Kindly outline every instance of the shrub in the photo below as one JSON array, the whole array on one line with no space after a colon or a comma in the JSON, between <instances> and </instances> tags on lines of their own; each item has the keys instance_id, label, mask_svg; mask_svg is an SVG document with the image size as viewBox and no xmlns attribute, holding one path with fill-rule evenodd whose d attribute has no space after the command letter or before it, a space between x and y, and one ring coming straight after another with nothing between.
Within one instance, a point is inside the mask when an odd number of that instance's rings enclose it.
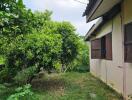
<instances>
[{"instance_id":1,"label":"shrub","mask_svg":"<svg viewBox=\"0 0 132 100\"><path fill-rule=\"evenodd\" d=\"M89 71L89 65L90 67L89 62L89 50L88 43L87 45L83 39L83 37L81 37L79 43L79 48L77 56L68 66L67 71L76 71L85 72Z\"/></svg>"},{"instance_id":2,"label":"shrub","mask_svg":"<svg viewBox=\"0 0 132 100\"><path fill-rule=\"evenodd\" d=\"M0 84L0 94L4 93L7 89L3 84Z\"/></svg>"},{"instance_id":3,"label":"shrub","mask_svg":"<svg viewBox=\"0 0 132 100\"><path fill-rule=\"evenodd\" d=\"M0 65L3 64L4 64L5 59L4 58L1 54L0 57Z\"/></svg>"},{"instance_id":4,"label":"shrub","mask_svg":"<svg viewBox=\"0 0 132 100\"><path fill-rule=\"evenodd\" d=\"M3 83L4 81L8 81L8 69L7 68L3 68L0 72L0 83Z\"/></svg>"},{"instance_id":5,"label":"shrub","mask_svg":"<svg viewBox=\"0 0 132 100\"><path fill-rule=\"evenodd\" d=\"M25 37L21 36L16 39L9 50L9 51L6 56L6 64L9 72L8 73L9 77L10 75L12 79L14 77L18 74L17 73L21 72L21 73L25 74L24 70L28 68L31 69L28 67L35 66L36 68L36 73L38 73L39 72L41 67L44 67L42 68L49 71L56 68L55 63L59 61L61 49L61 36L56 34L49 35L41 34L31 34L26 36ZM29 70L28 72L30 72Z\"/></svg>"},{"instance_id":6,"label":"shrub","mask_svg":"<svg viewBox=\"0 0 132 100\"><path fill-rule=\"evenodd\" d=\"M22 87L17 88L15 91L15 93L10 96L9 96L7 100L39 100L37 98L31 90L31 86L32 85L29 84L25 85Z\"/></svg>"},{"instance_id":7,"label":"shrub","mask_svg":"<svg viewBox=\"0 0 132 100\"><path fill-rule=\"evenodd\" d=\"M20 85L25 84L28 82L29 78L33 76L36 70L36 67L32 66L34 67L30 67L23 70L17 73L17 74L14 78L15 82Z\"/></svg>"}]
</instances>

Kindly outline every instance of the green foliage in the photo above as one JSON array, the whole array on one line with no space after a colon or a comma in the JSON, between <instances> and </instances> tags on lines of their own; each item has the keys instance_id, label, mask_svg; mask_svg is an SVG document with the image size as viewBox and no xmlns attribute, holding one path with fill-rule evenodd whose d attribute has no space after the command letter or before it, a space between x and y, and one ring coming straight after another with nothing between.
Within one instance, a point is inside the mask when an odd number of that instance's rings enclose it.
<instances>
[{"instance_id":1,"label":"green foliage","mask_svg":"<svg viewBox=\"0 0 132 100\"><path fill-rule=\"evenodd\" d=\"M0 70L0 83L5 82L3 81L8 81L8 70L5 66L5 68L2 68L1 72Z\"/></svg>"},{"instance_id":2,"label":"green foliage","mask_svg":"<svg viewBox=\"0 0 132 100\"><path fill-rule=\"evenodd\" d=\"M26 84L28 85L24 85L23 87L20 87L15 90L17 92L15 93L10 96L9 97L7 100L37 100L37 98L31 90L31 85L30 84Z\"/></svg>"},{"instance_id":3,"label":"green foliage","mask_svg":"<svg viewBox=\"0 0 132 100\"><path fill-rule=\"evenodd\" d=\"M41 33L50 34L60 34L62 37L62 46L61 59L61 63L65 66L66 66L71 62L72 62L75 57L77 56L79 47L78 48L79 42L79 38L76 33L75 30L76 32L76 30L73 25L72 25L68 22L56 22L49 20L47 21L46 21L45 25L41 31ZM46 17L43 14L41 15L44 17Z\"/></svg>"},{"instance_id":4,"label":"green foliage","mask_svg":"<svg viewBox=\"0 0 132 100\"><path fill-rule=\"evenodd\" d=\"M5 54L9 51L6 51L8 47L10 47L11 44L14 39L15 38L20 35L23 34L29 34L29 33L31 34L33 30L39 30L39 27L43 27L45 25L43 25L45 20L50 20L50 18L51 12L47 11L47 9L44 13L38 14L40 13L34 14L30 11L32 10L27 9L23 3L23 0L0 0L0 45L1 49L0 50L0 54Z\"/></svg>"},{"instance_id":5,"label":"green foliage","mask_svg":"<svg viewBox=\"0 0 132 100\"><path fill-rule=\"evenodd\" d=\"M13 42L15 38L20 35L29 34L29 33L31 34L33 30L37 28L36 25L39 23L36 23L36 19L37 20L31 10L26 8L24 4L23 5L23 0L0 0L0 48L1 46L0 50L0 54L4 55L5 54L8 52L8 47L9 49L11 44L12 46L12 40Z\"/></svg>"},{"instance_id":6,"label":"green foliage","mask_svg":"<svg viewBox=\"0 0 132 100\"><path fill-rule=\"evenodd\" d=\"M79 42L78 46L79 48L77 56L68 66L67 69L67 71L74 71L85 72L89 71L89 66L90 68L89 61L89 49L88 45L81 36Z\"/></svg>"},{"instance_id":7,"label":"green foliage","mask_svg":"<svg viewBox=\"0 0 132 100\"><path fill-rule=\"evenodd\" d=\"M21 34L25 34L29 32L31 32L33 15L31 11L32 10L27 10L24 5L22 0L1 0L0 3L1 4L0 9L0 26L1 30L0 31L0 35L8 36L12 36L14 37Z\"/></svg>"},{"instance_id":8,"label":"green foliage","mask_svg":"<svg viewBox=\"0 0 132 100\"><path fill-rule=\"evenodd\" d=\"M34 66L38 69L37 70L36 72L40 72L39 71L42 66L44 69L49 71L55 68L54 64L59 62L59 61L61 49L61 36L56 34L47 35L43 34L30 34L24 37L22 36L18 37L11 47L6 56L6 63L8 70L9 76L12 78L20 71L30 67Z\"/></svg>"},{"instance_id":9,"label":"green foliage","mask_svg":"<svg viewBox=\"0 0 132 100\"><path fill-rule=\"evenodd\" d=\"M0 94L4 93L5 92L7 88L2 84L0 84Z\"/></svg>"},{"instance_id":10,"label":"green foliage","mask_svg":"<svg viewBox=\"0 0 132 100\"><path fill-rule=\"evenodd\" d=\"M14 78L15 82L20 85L25 84L26 84L30 77L32 77L36 71L37 68L35 66L33 67L26 68L19 72L17 72L16 76Z\"/></svg>"},{"instance_id":11,"label":"green foliage","mask_svg":"<svg viewBox=\"0 0 132 100\"><path fill-rule=\"evenodd\" d=\"M5 61L4 56L0 55L0 64L4 64Z\"/></svg>"},{"instance_id":12,"label":"green foliage","mask_svg":"<svg viewBox=\"0 0 132 100\"><path fill-rule=\"evenodd\" d=\"M58 30L58 33L62 35L62 42L63 40L62 45L61 59L62 65L64 64L66 66L73 61L76 57L78 53L78 44L79 38L78 37L75 33L75 29L70 23L66 22L62 22L59 26L57 30Z\"/></svg>"},{"instance_id":13,"label":"green foliage","mask_svg":"<svg viewBox=\"0 0 132 100\"><path fill-rule=\"evenodd\" d=\"M47 25L40 31L47 34L60 34L62 37L62 44L61 59L60 57L61 63L63 68L62 68L63 70L66 69L67 66L76 58L78 53L79 53L79 38L75 31L76 31L73 25L72 25L68 22L57 22L49 21L45 24Z\"/></svg>"},{"instance_id":14,"label":"green foliage","mask_svg":"<svg viewBox=\"0 0 132 100\"><path fill-rule=\"evenodd\" d=\"M80 65L85 65L89 66L89 49L88 45L84 40L83 38L80 38L79 52L79 54L77 58L80 63Z\"/></svg>"},{"instance_id":15,"label":"green foliage","mask_svg":"<svg viewBox=\"0 0 132 100\"><path fill-rule=\"evenodd\" d=\"M71 63L75 61L75 58L77 58L80 51L79 50L80 39L76 33L75 31L76 31L73 25L72 25L68 22L56 22L51 20L51 18L52 12L47 10L43 12L38 12L38 11L33 13L31 10L27 9L23 3L23 0L1 0L0 3L0 55L2 55L6 56L5 64L6 66L1 72L0 70L0 75L2 75L2 80L7 79L8 81L14 79L17 81L26 80L35 73L39 72L41 67L49 72L54 69L58 71L63 70L63 71L67 69ZM87 59L87 55L82 57L86 59L85 60L80 57L78 58L84 63L85 63ZM29 68L34 69L35 66L36 70L32 72ZM81 55L81 57L84 53L84 51Z\"/></svg>"},{"instance_id":16,"label":"green foliage","mask_svg":"<svg viewBox=\"0 0 132 100\"><path fill-rule=\"evenodd\" d=\"M0 84L0 100L7 100L7 97L10 96L11 94L14 93L14 87L11 86L11 84L5 83L4 84ZM10 86L11 86L11 87Z\"/></svg>"},{"instance_id":17,"label":"green foliage","mask_svg":"<svg viewBox=\"0 0 132 100\"><path fill-rule=\"evenodd\" d=\"M40 32L40 31L45 30L43 29L47 26L47 22L48 24L50 20L51 22L51 18L52 12L51 11L45 10L44 12L40 12L36 11L34 14L35 18L34 16L35 20L35 29ZM44 33L45 33L45 32L44 31Z\"/></svg>"}]
</instances>

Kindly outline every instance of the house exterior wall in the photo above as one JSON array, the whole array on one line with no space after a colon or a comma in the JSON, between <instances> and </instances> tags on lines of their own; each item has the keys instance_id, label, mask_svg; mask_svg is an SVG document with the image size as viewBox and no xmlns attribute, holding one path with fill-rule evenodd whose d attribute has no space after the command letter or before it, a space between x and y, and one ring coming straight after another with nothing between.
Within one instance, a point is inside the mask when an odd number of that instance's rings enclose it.
<instances>
[{"instance_id":1,"label":"house exterior wall","mask_svg":"<svg viewBox=\"0 0 132 100\"><path fill-rule=\"evenodd\" d=\"M126 72L126 94L127 96L130 95L132 96L132 63L125 63L124 66L125 64ZM128 23L132 22L132 0L124 0L123 6L124 5L123 9L124 17L124 24L128 24Z\"/></svg>"},{"instance_id":2,"label":"house exterior wall","mask_svg":"<svg viewBox=\"0 0 132 100\"><path fill-rule=\"evenodd\" d=\"M91 70L90 68L91 73L98 77L99 78L104 82L106 83L113 88L118 91L118 92L123 94L123 72L122 68L118 67L121 66L122 66L122 62L123 60L121 56L122 56L122 47L121 40L122 42L121 27L121 21L120 14L117 15L117 16L105 24L100 30L99 32L98 30L98 35L92 39L96 38L100 38L109 33L112 32L112 46L113 58L112 60L98 59L92 59L90 60L91 64L90 62Z\"/></svg>"},{"instance_id":3,"label":"house exterior wall","mask_svg":"<svg viewBox=\"0 0 132 100\"><path fill-rule=\"evenodd\" d=\"M124 61L123 56L123 44L122 31L121 18L121 14L118 14L115 18L111 19L113 20L113 24L112 39L112 48L113 54L112 65L109 69L108 67L108 84L111 86L120 93L124 94L123 93L123 59Z\"/></svg>"},{"instance_id":4,"label":"house exterior wall","mask_svg":"<svg viewBox=\"0 0 132 100\"><path fill-rule=\"evenodd\" d=\"M132 22L132 0L124 0L122 4L122 8L121 13L117 14L114 18L109 21L98 31L97 36L93 37L91 40L96 38L100 38L109 33L112 32L112 55L113 59L112 60L98 59L90 59L90 67L91 65L90 71L92 74L99 78L104 82L107 83L107 84L118 92L122 94L128 99L128 95L132 95L132 63L125 63L124 60L124 35L125 33L123 32L124 26L124 24L128 24L128 23ZM125 96L124 94L125 92ZM91 54L91 51L90 52Z\"/></svg>"}]
</instances>

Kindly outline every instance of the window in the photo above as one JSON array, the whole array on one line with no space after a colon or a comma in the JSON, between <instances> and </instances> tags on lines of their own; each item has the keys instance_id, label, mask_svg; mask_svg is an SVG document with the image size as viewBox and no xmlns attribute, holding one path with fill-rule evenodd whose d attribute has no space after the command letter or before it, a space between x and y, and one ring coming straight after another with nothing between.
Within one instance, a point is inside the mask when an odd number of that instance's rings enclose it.
<instances>
[{"instance_id":1,"label":"window","mask_svg":"<svg viewBox=\"0 0 132 100\"><path fill-rule=\"evenodd\" d=\"M106 52L105 56L107 60L112 60L112 33L110 33L105 36L106 40Z\"/></svg>"},{"instance_id":2,"label":"window","mask_svg":"<svg viewBox=\"0 0 132 100\"><path fill-rule=\"evenodd\" d=\"M102 38L91 41L91 58L94 59L103 59L112 60L112 34L110 33L108 34L103 37Z\"/></svg>"},{"instance_id":3,"label":"window","mask_svg":"<svg viewBox=\"0 0 132 100\"><path fill-rule=\"evenodd\" d=\"M125 27L125 40L124 38L125 42L125 62L131 62L132 64L132 23L128 23L130 24L126 24Z\"/></svg>"},{"instance_id":4,"label":"window","mask_svg":"<svg viewBox=\"0 0 132 100\"><path fill-rule=\"evenodd\" d=\"M91 42L91 58L94 59L100 59L101 57L101 39L97 39L92 41Z\"/></svg>"},{"instance_id":5,"label":"window","mask_svg":"<svg viewBox=\"0 0 132 100\"><path fill-rule=\"evenodd\" d=\"M105 36L101 38L101 53L102 57L100 58L105 59L106 57L106 37Z\"/></svg>"}]
</instances>

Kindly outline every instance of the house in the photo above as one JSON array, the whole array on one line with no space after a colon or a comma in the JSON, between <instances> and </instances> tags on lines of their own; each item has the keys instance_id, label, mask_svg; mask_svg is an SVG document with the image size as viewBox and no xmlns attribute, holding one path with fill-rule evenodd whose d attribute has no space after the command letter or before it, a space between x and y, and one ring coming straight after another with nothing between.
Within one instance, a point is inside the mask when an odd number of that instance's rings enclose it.
<instances>
[{"instance_id":1,"label":"house","mask_svg":"<svg viewBox=\"0 0 132 100\"><path fill-rule=\"evenodd\" d=\"M114 89L119 93L123 95L125 99L128 99L132 97L132 0L89 0L89 4L88 4L84 13L83 16L86 16L86 21L89 22L94 20L95 19L99 18L97 23L93 25L91 29L88 32L85 37L85 40L89 42L90 46L90 72L97 77Z\"/></svg>"}]
</instances>

